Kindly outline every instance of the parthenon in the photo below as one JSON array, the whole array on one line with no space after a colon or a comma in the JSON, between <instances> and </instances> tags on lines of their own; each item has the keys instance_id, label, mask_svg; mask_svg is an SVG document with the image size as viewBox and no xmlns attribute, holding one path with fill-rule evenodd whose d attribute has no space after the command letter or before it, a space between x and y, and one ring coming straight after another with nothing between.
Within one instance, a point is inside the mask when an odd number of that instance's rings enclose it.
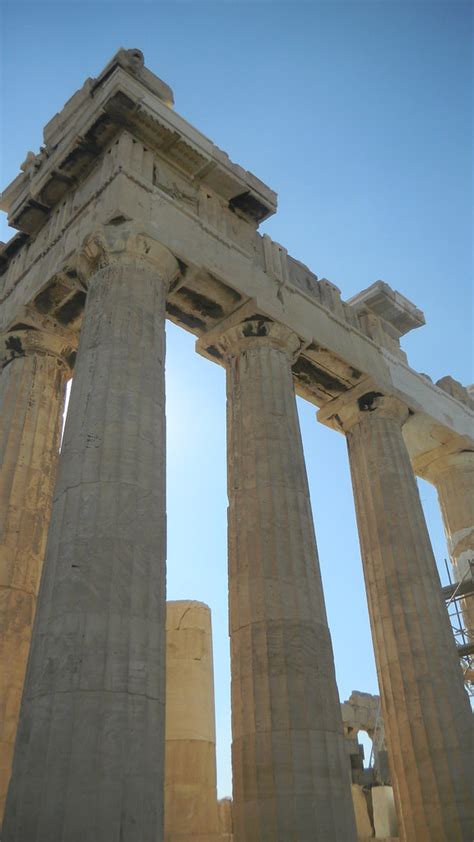
<instances>
[{"instance_id":1,"label":"parthenon","mask_svg":"<svg viewBox=\"0 0 474 842\"><path fill-rule=\"evenodd\" d=\"M421 310L381 280L348 300L257 228L276 211L277 195L254 175L240 167L174 110L172 89L145 66L141 51L120 49L97 78L89 78L44 128L44 145L38 154L28 153L17 178L5 189L0 206L18 233L1 248L0 501L0 814L5 809L1 842L161 842L164 838L166 563L165 461L165 319L196 335L196 351L227 372L229 602L232 687L233 842L354 842L357 838L349 768L295 398L296 393L317 407L317 420L346 436L385 730L400 836L405 842L472 842L472 717L416 483L418 475L437 487L455 578L464 581L474 560L474 393L448 376L435 383L410 367L399 339L425 322ZM207 723L196 729L196 757L206 758L213 730ZM63 442L59 450L66 381L73 378ZM195 837L196 842L221 838L216 811L213 836Z\"/></svg>"}]
</instances>

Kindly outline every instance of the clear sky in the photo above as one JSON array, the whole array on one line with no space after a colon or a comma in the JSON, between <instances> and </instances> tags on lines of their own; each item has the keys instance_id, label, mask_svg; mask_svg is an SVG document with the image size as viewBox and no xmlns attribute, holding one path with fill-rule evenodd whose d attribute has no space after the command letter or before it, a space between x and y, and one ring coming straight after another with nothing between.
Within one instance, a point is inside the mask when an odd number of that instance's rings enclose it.
<instances>
[{"instance_id":1,"label":"clear sky","mask_svg":"<svg viewBox=\"0 0 474 842\"><path fill-rule=\"evenodd\" d=\"M174 88L177 111L279 194L279 212L261 227L317 273L337 283L346 299L381 277L423 310L428 324L402 341L412 366L436 379L448 373L466 385L474 380L472 369L472 4L453 0L447 2L378 0L342 2L251 0L117 3L113 0L32 2L2 0L1 63L3 81L1 185L12 181L28 150L38 151L43 126L87 77L96 75L120 46L141 48L147 65ZM169 324L167 371L168 431L168 598L196 598L212 607L214 634L219 794L231 793L226 557L225 379L223 370L194 353L194 337ZM298 400L323 577L341 700L354 689L377 693L376 680L344 438L316 423L313 406ZM421 482L421 494L438 563L443 570L446 547L434 489ZM1 240L13 234L2 221Z\"/></svg>"}]
</instances>

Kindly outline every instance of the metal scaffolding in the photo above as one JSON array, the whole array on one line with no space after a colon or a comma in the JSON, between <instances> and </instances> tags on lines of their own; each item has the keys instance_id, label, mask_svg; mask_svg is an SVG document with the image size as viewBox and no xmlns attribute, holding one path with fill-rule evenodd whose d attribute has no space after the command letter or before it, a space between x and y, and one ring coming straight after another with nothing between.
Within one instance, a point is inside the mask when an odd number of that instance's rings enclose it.
<instances>
[{"instance_id":1,"label":"metal scaffolding","mask_svg":"<svg viewBox=\"0 0 474 842\"><path fill-rule=\"evenodd\" d=\"M445 558L445 563L449 584L442 588L452 628L468 694L474 701L474 631L470 619L474 613L474 559L469 560L467 568L461 580L453 582L451 576L450 566Z\"/></svg>"}]
</instances>

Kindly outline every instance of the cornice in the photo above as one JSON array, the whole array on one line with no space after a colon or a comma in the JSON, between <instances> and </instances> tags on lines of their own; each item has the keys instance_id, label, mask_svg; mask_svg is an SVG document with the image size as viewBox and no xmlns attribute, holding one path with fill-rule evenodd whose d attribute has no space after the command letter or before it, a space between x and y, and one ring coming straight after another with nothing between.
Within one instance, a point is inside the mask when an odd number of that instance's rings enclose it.
<instances>
[{"instance_id":1,"label":"cornice","mask_svg":"<svg viewBox=\"0 0 474 842\"><path fill-rule=\"evenodd\" d=\"M98 89L86 91L78 107L64 124L61 139L54 148L43 147L38 155L30 153L22 166L24 171L2 192L0 208L8 212L8 224L26 234L34 235L42 228L55 205L89 173L101 154L117 133L125 127L188 178L202 184L206 184L227 203L230 209L257 224L276 211L277 195L252 174L230 160L226 154L172 110L137 78L133 77L120 66L116 66Z\"/></svg>"}]
</instances>

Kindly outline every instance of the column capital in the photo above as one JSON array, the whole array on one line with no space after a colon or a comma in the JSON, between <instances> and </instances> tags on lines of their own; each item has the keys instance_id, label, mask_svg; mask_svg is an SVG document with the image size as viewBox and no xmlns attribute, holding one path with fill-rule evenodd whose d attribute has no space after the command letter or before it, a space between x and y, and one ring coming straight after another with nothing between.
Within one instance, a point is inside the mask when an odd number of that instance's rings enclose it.
<instances>
[{"instance_id":1,"label":"column capital","mask_svg":"<svg viewBox=\"0 0 474 842\"><path fill-rule=\"evenodd\" d=\"M348 395L336 411L326 412L328 417L335 417L346 434L369 610L388 750L397 795L401 838L426 842L470 839L468 820L470 803L468 738L472 718L464 688L452 631L440 587L438 574L416 482L401 426L410 412L401 401L361 382L355 401ZM427 675L433 689L435 702L425 696Z\"/></svg>"},{"instance_id":2,"label":"column capital","mask_svg":"<svg viewBox=\"0 0 474 842\"><path fill-rule=\"evenodd\" d=\"M56 334L34 328L30 326L25 325L16 329L12 329L0 335L0 370L6 367L15 359L35 355L52 356L57 358L58 364L63 366L67 377L71 377L75 359L77 343L70 337L66 337L60 333Z\"/></svg>"},{"instance_id":3,"label":"column capital","mask_svg":"<svg viewBox=\"0 0 474 842\"><path fill-rule=\"evenodd\" d=\"M179 265L173 254L164 246L152 237L142 231L132 223L125 222L118 225L108 225L100 226L93 232L86 237L74 259L76 272L86 286L91 276L101 269L116 264L126 262L133 264L142 263L149 264L157 273L168 287L180 272Z\"/></svg>"},{"instance_id":4,"label":"column capital","mask_svg":"<svg viewBox=\"0 0 474 842\"><path fill-rule=\"evenodd\" d=\"M79 831L82 840L110 840L125 814L124 835L131 839L162 839L164 750L165 656L165 403L164 376L166 283L162 279L164 266L173 266L166 253L157 270L148 239L124 237L110 246L111 256L124 254L127 258L112 265L106 249L89 242L91 262L100 267L90 279L53 504L49 534L30 654L31 667L26 679L2 838L30 838L42 827L49 839L71 840ZM37 520L24 521L22 512L15 522L27 533L22 538L37 541ZM107 737L110 724L128 723L119 745ZM26 497L45 494L41 475L26 487ZM33 797L38 777L42 778L42 797ZM97 734L97 752L91 752L89 734ZM149 646L136 642L137 627ZM115 770L106 780L99 770L104 768ZM41 422L49 406L41 404ZM65 810L53 810L59 800ZM104 622L95 623L99 611ZM90 802L91 787L97 796ZM133 604L126 595L133 590Z\"/></svg>"},{"instance_id":5,"label":"column capital","mask_svg":"<svg viewBox=\"0 0 474 842\"><path fill-rule=\"evenodd\" d=\"M395 421L402 427L410 415L410 411L407 405L395 396L385 394L370 379L361 382L357 386L324 405L317 413L317 420L334 429L346 433L357 424L366 421L369 417L391 419Z\"/></svg>"},{"instance_id":6,"label":"column capital","mask_svg":"<svg viewBox=\"0 0 474 842\"><path fill-rule=\"evenodd\" d=\"M238 310L203 338L208 354L212 346L227 370L228 539L229 557L229 624L232 668L233 808L235 839L282 840L356 840L347 763L329 632L327 622L291 368L292 360L301 347L300 337L280 324L264 319L254 303ZM319 816L319 828L314 827L314 816ZM332 769L330 786L326 769Z\"/></svg>"},{"instance_id":7,"label":"column capital","mask_svg":"<svg viewBox=\"0 0 474 842\"><path fill-rule=\"evenodd\" d=\"M444 444L438 448L431 454L425 455L414 462L414 468L423 478L436 485L437 481L445 474L454 474L460 471L474 471L474 450L464 449L460 450L458 442ZM459 449L452 449L455 447Z\"/></svg>"},{"instance_id":8,"label":"column capital","mask_svg":"<svg viewBox=\"0 0 474 842\"><path fill-rule=\"evenodd\" d=\"M225 361L246 351L266 346L282 351L287 354L290 359L294 360L300 351L301 345L300 339L296 334L281 323L270 321L263 317L251 318L229 327L213 338L213 343Z\"/></svg>"}]
</instances>

